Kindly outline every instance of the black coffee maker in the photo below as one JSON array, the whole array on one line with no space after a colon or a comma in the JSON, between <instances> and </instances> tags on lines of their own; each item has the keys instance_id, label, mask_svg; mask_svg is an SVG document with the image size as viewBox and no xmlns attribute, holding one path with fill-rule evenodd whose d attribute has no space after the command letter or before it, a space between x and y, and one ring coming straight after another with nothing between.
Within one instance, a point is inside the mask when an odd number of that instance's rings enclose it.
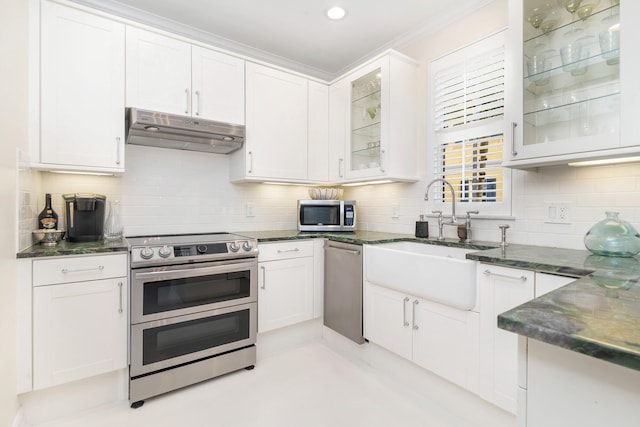
<instances>
[{"instance_id":1,"label":"black coffee maker","mask_svg":"<svg viewBox=\"0 0 640 427\"><path fill-rule=\"evenodd\" d=\"M75 194L64 194L63 197L65 201L66 214L67 239L71 242L82 242L97 241L103 239L105 207L106 196L92 193L77 193Z\"/></svg>"}]
</instances>

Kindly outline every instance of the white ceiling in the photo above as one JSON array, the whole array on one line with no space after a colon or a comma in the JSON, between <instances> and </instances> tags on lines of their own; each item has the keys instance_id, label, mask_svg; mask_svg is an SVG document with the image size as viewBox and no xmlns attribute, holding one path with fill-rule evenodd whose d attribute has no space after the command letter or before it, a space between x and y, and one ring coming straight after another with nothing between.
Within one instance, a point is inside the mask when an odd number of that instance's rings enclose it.
<instances>
[{"instance_id":1,"label":"white ceiling","mask_svg":"<svg viewBox=\"0 0 640 427\"><path fill-rule=\"evenodd\" d=\"M388 48L399 48L419 36L435 31L455 19L490 2L489 0L234 0L72 0L108 12L174 32L241 54L287 67L326 80L331 80L358 63ZM347 10L347 17L340 21L331 21L326 16L326 9L338 4Z\"/></svg>"}]
</instances>

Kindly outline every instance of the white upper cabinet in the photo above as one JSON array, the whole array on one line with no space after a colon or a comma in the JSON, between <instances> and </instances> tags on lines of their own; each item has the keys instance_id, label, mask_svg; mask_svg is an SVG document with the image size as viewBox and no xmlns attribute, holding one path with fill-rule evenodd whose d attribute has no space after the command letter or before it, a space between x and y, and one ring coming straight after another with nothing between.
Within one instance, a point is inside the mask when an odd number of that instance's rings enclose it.
<instances>
[{"instance_id":1,"label":"white upper cabinet","mask_svg":"<svg viewBox=\"0 0 640 427\"><path fill-rule=\"evenodd\" d=\"M192 114L196 117L201 117L228 123L245 124L245 104L244 100L245 70L245 61L225 54L196 46L192 46Z\"/></svg>"},{"instance_id":2,"label":"white upper cabinet","mask_svg":"<svg viewBox=\"0 0 640 427\"><path fill-rule=\"evenodd\" d=\"M246 139L243 148L232 154L231 181L253 180L257 181L272 180L296 182L307 182L308 107L308 80L302 77L254 63L246 63Z\"/></svg>"},{"instance_id":3,"label":"white upper cabinet","mask_svg":"<svg viewBox=\"0 0 640 427\"><path fill-rule=\"evenodd\" d=\"M621 3L617 1L587 2L566 2L569 10L558 3L533 0L509 0L510 42L508 63L510 116L513 127L511 144L507 144L507 166L524 168L564 163L574 161L621 156L640 152L640 125L637 119L637 102L640 92L637 76L640 71L640 61L633 51L633 41L640 39L640 28L634 20L640 15L640 3L631 1ZM574 3L578 8L572 12Z\"/></svg>"},{"instance_id":4,"label":"white upper cabinet","mask_svg":"<svg viewBox=\"0 0 640 427\"><path fill-rule=\"evenodd\" d=\"M126 58L127 62L126 73L126 102L127 106L174 114L191 115L191 45L184 42L133 27L127 27Z\"/></svg>"},{"instance_id":5,"label":"white upper cabinet","mask_svg":"<svg viewBox=\"0 0 640 427\"><path fill-rule=\"evenodd\" d=\"M308 88L308 180L312 182L327 182L329 179L328 153L329 141L329 87L325 84L309 81Z\"/></svg>"},{"instance_id":6,"label":"white upper cabinet","mask_svg":"<svg viewBox=\"0 0 640 427\"><path fill-rule=\"evenodd\" d=\"M40 132L39 153L31 153L37 168L114 172L124 172L124 90L125 30L124 25L96 15L45 1L41 9Z\"/></svg>"},{"instance_id":7,"label":"white upper cabinet","mask_svg":"<svg viewBox=\"0 0 640 427\"><path fill-rule=\"evenodd\" d=\"M126 57L127 61L126 76L126 102L127 106L162 112L196 117L244 125L244 60L197 46L175 39L133 27L127 27Z\"/></svg>"},{"instance_id":8,"label":"white upper cabinet","mask_svg":"<svg viewBox=\"0 0 640 427\"><path fill-rule=\"evenodd\" d=\"M416 150L416 64L412 59L391 51L383 56L361 67L334 84L331 89L331 107L330 132L332 143L330 158L329 174L333 178L337 177L340 182L365 181L384 179L400 181L417 181ZM343 140L343 147L339 146Z\"/></svg>"}]
</instances>

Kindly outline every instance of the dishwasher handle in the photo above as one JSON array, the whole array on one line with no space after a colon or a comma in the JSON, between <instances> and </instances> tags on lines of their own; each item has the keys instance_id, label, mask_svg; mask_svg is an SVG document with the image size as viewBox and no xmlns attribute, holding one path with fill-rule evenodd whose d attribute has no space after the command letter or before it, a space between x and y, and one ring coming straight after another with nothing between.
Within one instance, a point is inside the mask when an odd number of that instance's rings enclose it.
<instances>
[{"instance_id":1,"label":"dishwasher handle","mask_svg":"<svg viewBox=\"0 0 640 427\"><path fill-rule=\"evenodd\" d=\"M352 255L358 256L361 254L361 250L343 248L341 247L333 246L326 244L324 247L325 250L330 250L342 252L351 254Z\"/></svg>"}]
</instances>

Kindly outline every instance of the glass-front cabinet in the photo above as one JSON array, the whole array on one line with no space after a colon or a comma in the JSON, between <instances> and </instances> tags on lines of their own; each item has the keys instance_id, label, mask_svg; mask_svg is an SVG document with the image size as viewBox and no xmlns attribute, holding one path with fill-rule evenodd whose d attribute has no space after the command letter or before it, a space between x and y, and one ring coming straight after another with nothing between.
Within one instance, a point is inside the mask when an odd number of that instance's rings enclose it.
<instances>
[{"instance_id":1,"label":"glass-front cabinet","mask_svg":"<svg viewBox=\"0 0 640 427\"><path fill-rule=\"evenodd\" d=\"M330 91L330 180L334 182L369 181L379 180L410 181L417 181L416 162L416 75L417 65L413 60L393 51L388 51L380 57L352 72L332 85Z\"/></svg>"},{"instance_id":2,"label":"glass-front cabinet","mask_svg":"<svg viewBox=\"0 0 640 427\"><path fill-rule=\"evenodd\" d=\"M351 101L350 105L351 121L350 138L351 136L350 161L348 167L350 171L380 168L381 154L381 146L382 88L381 80L382 74L381 68L378 68L351 82Z\"/></svg>"},{"instance_id":3,"label":"glass-front cabinet","mask_svg":"<svg viewBox=\"0 0 640 427\"><path fill-rule=\"evenodd\" d=\"M509 166L535 166L598 158L614 157L640 151L637 118L627 119L640 111L636 106L640 91L637 83L640 64L634 52L628 48L638 36L638 23L629 18L640 19L638 2L623 0L622 6L619 0L511 0L509 16L513 42L518 44L511 51L510 70L512 74L509 96L513 99L512 138L507 157Z\"/></svg>"}]
</instances>

